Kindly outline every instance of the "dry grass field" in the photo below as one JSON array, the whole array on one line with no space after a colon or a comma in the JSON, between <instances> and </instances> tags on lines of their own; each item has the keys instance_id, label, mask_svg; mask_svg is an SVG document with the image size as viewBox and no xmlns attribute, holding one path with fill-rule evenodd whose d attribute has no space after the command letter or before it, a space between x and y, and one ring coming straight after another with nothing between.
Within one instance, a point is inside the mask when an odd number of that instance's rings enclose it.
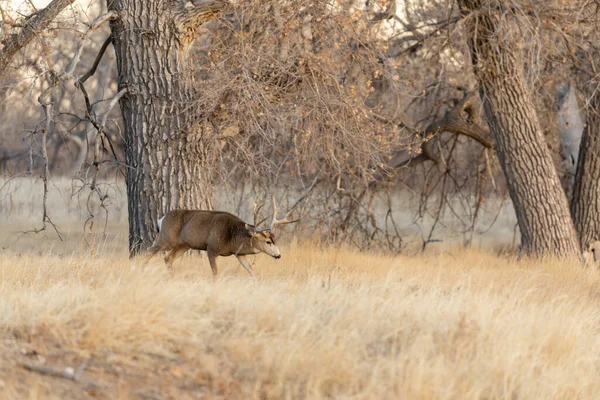
<instances>
[{"instance_id":1,"label":"dry grass field","mask_svg":"<svg viewBox=\"0 0 600 400\"><path fill-rule=\"evenodd\" d=\"M91 250L82 239L81 217L69 203L59 210L60 196L53 198L56 213L66 221L62 226L67 241L59 242L52 233L25 236L13 244L19 230L36 226L35 195L21 196L14 190L11 204L4 193L0 205L0 375L0 399L254 399L334 398L339 399L594 399L600 397L600 274L595 270L550 260L520 262L482 250L450 247L420 255L395 256L360 253L343 247L325 248L314 240L292 240L282 248L282 260L274 260L264 255L253 257L258 280L252 282L234 258L220 258L221 278L213 284L206 258L193 254L175 263L175 275L170 277L158 256L144 269L126 256L125 216L115 215L104 237L97 237ZM67 376L44 375L44 371Z\"/></svg>"}]
</instances>

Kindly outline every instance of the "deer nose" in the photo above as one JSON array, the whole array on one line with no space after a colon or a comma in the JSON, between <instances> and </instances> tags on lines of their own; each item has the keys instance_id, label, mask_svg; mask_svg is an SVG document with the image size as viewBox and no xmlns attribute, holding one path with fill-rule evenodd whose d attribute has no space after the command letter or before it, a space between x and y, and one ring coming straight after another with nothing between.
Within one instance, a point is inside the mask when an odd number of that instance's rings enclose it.
<instances>
[{"instance_id":1,"label":"deer nose","mask_svg":"<svg viewBox=\"0 0 600 400\"><path fill-rule=\"evenodd\" d=\"M281 257L280 253L279 255L274 256L275 259L280 259Z\"/></svg>"}]
</instances>

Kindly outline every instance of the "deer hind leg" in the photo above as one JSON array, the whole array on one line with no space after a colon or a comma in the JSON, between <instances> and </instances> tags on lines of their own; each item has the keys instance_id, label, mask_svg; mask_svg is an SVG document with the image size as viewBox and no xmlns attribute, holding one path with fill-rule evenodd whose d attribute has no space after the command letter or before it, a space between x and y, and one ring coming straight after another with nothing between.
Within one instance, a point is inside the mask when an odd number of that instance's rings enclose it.
<instances>
[{"instance_id":1,"label":"deer hind leg","mask_svg":"<svg viewBox=\"0 0 600 400\"><path fill-rule=\"evenodd\" d=\"M172 266L175 260L183 255L188 249L188 248L184 246L182 247L177 247L172 250L164 259L168 269L171 274L173 274Z\"/></svg>"},{"instance_id":2,"label":"deer hind leg","mask_svg":"<svg viewBox=\"0 0 600 400\"><path fill-rule=\"evenodd\" d=\"M145 266L150 260L153 257L159 252L169 250L163 246L154 245L148 249L143 261L142 265Z\"/></svg>"},{"instance_id":3,"label":"deer hind leg","mask_svg":"<svg viewBox=\"0 0 600 400\"><path fill-rule=\"evenodd\" d=\"M218 256L218 254L209 250L206 252L208 253L208 257L212 272L213 276L213 280L216 280L218 273L218 268L216 263L216 259Z\"/></svg>"},{"instance_id":4,"label":"deer hind leg","mask_svg":"<svg viewBox=\"0 0 600 400\"><path fill-rule=\"evenodd\" d=\"M256 279L253 268L252 267L248 261L247 257L243 255L240 255L236 256L238 260L242 266L248 273L253 279Z\"/></svg>"}]
</instances>

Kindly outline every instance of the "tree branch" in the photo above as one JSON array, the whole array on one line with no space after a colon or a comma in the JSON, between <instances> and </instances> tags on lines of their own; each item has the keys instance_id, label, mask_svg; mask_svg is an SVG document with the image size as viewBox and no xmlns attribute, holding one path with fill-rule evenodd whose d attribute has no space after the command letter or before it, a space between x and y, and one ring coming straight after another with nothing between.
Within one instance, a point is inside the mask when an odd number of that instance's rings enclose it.
<instances>
[{"instance_id":1,"label":"tree branch","mask_svg":"<svg viewBox=\"0 0 600 400\"><path fill-rule=\"evenodd\" d=\"M444 132L448 132L469 137L479 143L487 149L493 149L493 141L491 140L489 131L478 124L473 120L475 107L474 102L477 94L474 93L467 95L445 114L443 118L434 122L427 127L423 133L415 131L412 138L413 146L410 142L406 149L401 150L393 154L387 164L387 168L394 170L410 165L415 165L428 160L434 161L436 164L440 164L441 158L434 152L432 139L438 134ZM374 181L379 181L385 178L388 174L379 168L373 175ZM465 111L468 115L467 120L462 116ZM418 144L420 135L422 142ZM384 117L377 116L378 120Z\"/></svg>"},{"instance_id":2,"label":"tree branch","mask_svg":"<svg viewBox=\"0 0 600 400\"><path fill-rule=\"evenodd\" d=\"M90 34L106 22L117 17L117 12L111 11L95 19L92 24L81 40L75 53L71 61L65 70L61 75L61 80L73 74L74 71L79 61L81 54L81 52Z\"/></svg>"},{"instance_id":3,"label":"tree branch","mask_svg":"<svg viewBox=\"0 0 600 400\"><path fill-rule=\"evenodd\" d=\"M76 80L75 85L83 94L86 107L86 113L88 118L91 118L92 112L92 107L89 98L89 96L83 84L92 76L94 75L99 64L105 52L108 47L112 42L112 36L109 36L105 41L102 46L97 55L93 65L89 71L77 81Z\"/></svg>"},{"instance_id":4,"label":"tree branch","mask_svg":"<svg viewBox=\"0 0 600 400\"><path fill-rule=\"evenodd\" d=\"M467 120L461 115L464 111L470 114L474 113L474 106L473 102L476 96L473 92L455 105L442 119L435 122L428 126L425 131L426 137L432 135L445 131L467 136L478 142L483 146L489 149L493 149L493 142L490 138L490 133L475 122L470 120L473 115Z\"/></svg>"},{"instance_id":5,"label":"tree branch","mask_svg":"<svg viewBox=\"0 0 600 400\"><path fill-rule=\"evenodd\" d=\"M72 4L76 0L54 0L44 9L35 13L35 16L29 19L21 31L8 40L0 54L0 74L2 74L10 63L18 51L30 43L36 36L40 32L46 29L51 22L58 16L63 9Z\"/></svg>"},{"instance_id":6,"label":"tree branch","mask_svg":"<svg viewBox=\"0 0 600 400\"><path fill-rule=\"evenodd\" d=\"M199 27L213 18L226 8L230 3L226 0L180 0L175 13L175 21L180 34L185 41L186 37L190 44L196 32Z\"/></svg>"}]
</instances>

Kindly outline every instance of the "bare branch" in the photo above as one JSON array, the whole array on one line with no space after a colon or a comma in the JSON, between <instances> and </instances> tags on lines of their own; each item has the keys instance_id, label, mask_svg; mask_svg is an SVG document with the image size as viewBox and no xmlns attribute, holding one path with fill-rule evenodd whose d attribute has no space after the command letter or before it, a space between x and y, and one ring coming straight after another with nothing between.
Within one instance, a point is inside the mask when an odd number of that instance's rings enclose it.
<instances>
[{"instance_id":1,"label":"bare branch","mask_svg":"<svg viewBox=\"0 0 600 400\"><path fill-rule=\"evenodd\" d=\"M111 11L95 19L92 24L79 43L78 47L71 61L60 77L62 79L72 75L79 61L83 47L85 46L87 40L93 31L97 29L103 24L108 21L117 17L117 12Z\"/></svg>"},{"instance_id":2,"label":"bare branch","mask_svg":"<svg viewBox=\"0 0 600 400\"><path fill-rule=\"evenodd\" d=\"M187 38L190 43L192 41L199 26L207 22L216 16L228 6L229 2L225 0L180 0L175 15L176 24L182 36Z\"/></svg>"},{"instance_id":3,"label":"bare branch","mask_svg":"<svg viewBox=\"0 0 600 400\"><path fill-rule=\"evenodd\" d=\"M18 51L27 45L42 31L46 29L49 25L60 13L63 9L72 4L76 0L53 0L45 9L36 12L34 17L29 18L24 28L18 34L13 36L5 45L3 50L0 54L0 74L2 74L10 63Z\"/></svg>"},{"instance_id":4,"label":"bare branch","mask_svg":"<svg viewBox=\"0 0 600 400\"><path fill-rule=\"evenodd\" d=\"M487 149L493 149L493 142L490 137L490 133L474 121L473 115L465 119L462 114L465 113L472 114L476 111L474 103L476 94L472 93L460 101L451 109L446 113L442 119L437 120L428 126L423 133L415 133L411 139L412 142L406 148L394 153L388 162L386 168L396 170L411 165L415 165L430 160L439 165L441 165L442 160L433 149L433 138L440 133L447 132L466 136L476 141ZM387 175L380 167L373 175L374 180L377 181L384 179ZM378 119L384 118L377 115Z\"/></svg>"},{"instance_id":5,"label":"bare branch","mask_svg":"<svg viewBox=\"0 0 600 400\"><path fill-rule=\"evenodd\" d=\"M119 91L111 101L107 109L103 115L99 118L98 122L98 126L97 128L99 132L103 131L106 120L109 114L118 102L124 95L128 93L128 88L124 88Z\"/></svg>"},{"instance_id":6,"label":"bare branch","mask_svg":"<svg viewBox=\"0 0 600 400\"><path fill-rule=\"evenodd\" d=\"M472 93L455 105L442 119L435 122L426 128L425 132L426 136L435 135L436 133L445 131L467 136L475 140L485 147L491 149L493 148L493 143L490 137L489 131L483 128L478 124L474 122L470 122L464 119L461 114L464 112L474 113L474 102L476 94Z\"/></svg>"},{"instance_id":7,"label":"bare branch","mask_svg":"<svg viewBox=\"0 0 600 400\"><path fill-rule=\"evenodd\" d=\"M89 117L91 117L92 111L92 106L91 106L88 94L84 86L84 84L90 77L94 75L99 64L105 52L108 47L112 42L112 36L109 36L105 41L102 46L97 55L93 65L90 70L75 83L75 85L83 94L86 105L86 111Z\"/></svg>"}]
</instances>

